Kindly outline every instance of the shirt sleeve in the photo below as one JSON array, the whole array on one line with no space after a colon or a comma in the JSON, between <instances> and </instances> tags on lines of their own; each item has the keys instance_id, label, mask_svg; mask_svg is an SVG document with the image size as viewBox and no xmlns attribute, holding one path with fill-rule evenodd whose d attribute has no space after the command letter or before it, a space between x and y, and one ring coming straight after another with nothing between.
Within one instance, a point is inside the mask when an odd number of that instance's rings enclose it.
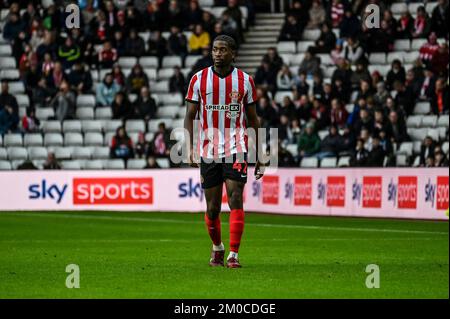
<instances>
[{"instance_id":1,"label":"shirt sleeve","mask_svg":"<svg viewBox=\"0 0 450 319\"><path fill-rule=\"evenodd\" d=\"M249 75L249 79L247 82L247 93L246 104L248 105L253 104L257 102L257 93L254 81L252 77L250 76Z\"/></svg>"},{"instance_id":2,"label":"shirt sleeve","mask_svg":"<svg viewBox=\"0 0 450 319\"><path fill-rule=\"evenodd\" d=\"M192 103L199 103L199 83L198 76L196 75L194 75L191 80L189 85L188 92L186 96L185 100Z\"/></svg>"}]
</instances>

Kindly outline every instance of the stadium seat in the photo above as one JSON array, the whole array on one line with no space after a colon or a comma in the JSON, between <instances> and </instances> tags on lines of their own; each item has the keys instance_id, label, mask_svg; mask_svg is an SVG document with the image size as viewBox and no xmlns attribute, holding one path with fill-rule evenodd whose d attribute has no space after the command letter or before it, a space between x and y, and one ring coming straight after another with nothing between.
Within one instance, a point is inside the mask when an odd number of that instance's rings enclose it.
<instances>
[{"instance_id":1,"label":"stadium seat","mask_svg":"<svg viewBox=\"0 0 450 319\"><path fill-rule=\"evenodd\" d=\"M157 164L162 168L165 169L170 168L170 163L169 159L163 158L159 158L157 159L156 160Z\"/></svg>"},{"instance_id":2,"label":"stadium seat","mask_svg":"<svg viewBox=\"0 0 450 319\"><path fill-rule=\"evenodd\" d=\"M437 125L438 121L438 117L435 115L429 115L427 116L423 116L422 119L421 126L424 127L428 127L435 128Z\"/></svg>"},{"instance_id":3,"label":"stadium seat","mask_svg":"<svg viewBox=\"0 0 450 319\"><path fill-rule=\"evenodd\" d=\"M128 133L141 132L146 132L146 124L144 120L128 120L126 123L126 130Z\"/></svg>"},{"instance_id":4,"label":"stadium seat","mask_svg":"<svg viewBox=\"0 0 450 319\"><path fill-rule=\"evenodd\" d=\"M180 108L179 106L166 106L158 108L158 112L157 113L158 117L163 118L168 118L173 117L177 115ZM184 113L186 112L185 108L182 108Z\"/></svg>"},{"instance_id":5,"label":"stadium seat","mask_svg":"<svg viewBox=\"0 0 450 319\"><path fill-rule=\"evenodd\" d=\"M420 126L422 122L422 116L418 115L414 116L413 114L413 116L409 116L407 119L407 127L412 128L416 128L420 127Z\"/></svg>"},{"instance_id":6,"label":"stadium seat","mask_svg":"<svg viewBox=\"0 0 450 319\"><path fill-rule=\"evenodd\" d=\"M442 146L442 149L444 153L448 155L449 153L449 142L447 141L448 142L444 142Z\"/></svg>"},{"instance_id":7,"label":"stadium seat","mask_svg":"<svg viewBox=\"0 0 450 319\"><path fill-rule=\"evenodd\" d=\"M105 133L104 138L104 144L102 145L107 146L111 146L113 137L117 134L114 132L108 132L110 133Z\"/></svg>"},{"instance_id":8,"label":"stadium seat","mask_svg":"<svg viewBox=\"0 0 450 319\"><path fill-rule=\"evenodd\" d=\"M421 115L425 115L430 113L431 111L431 107L429 102L417 102L414 109L414 114Z\"/></svg>"},{"instance_id":9,"label":"stadium seat","mask_svg":"<svg viewBox=\"0 0 450 319\"><path fill-rule=\"evenodd\" d=\"M0 45L0 55L3 59L3 57L7 57L12 55L12 49L11 45L7 44L8 45Z\"/></svg>"},{"instance_id":10,"label":"stadium seat","mask_svg":"<svg viewBox=\"0 0 450 319\"><path fill-rule=\"evenodd\" d=\"M46 148L44 147L30 147L29 149L28 147L28 152L30 160L43 160L47 159L48 155L48 152Z\"/></svg>"},{"instance_id":11,"label":"stadium seat","mask_svg":"<svg viewBox=\"0 0 450 319\"><path fill-rule=\"evenodd\" d=\"M44 145L47 146L62 146L63 144L63 138L61 134L59 133L46 133L44 136Z\"/></svg>"},{"instance_id":12,"label":"stadium seat","mask_svg":"<svg viewBox=\"0 0 450 319\"><path fill-rule=\"evenodd\" d=\"M90 132L91 133L86 133L85 136L84 141L86 146L102 146L103 144L103 139L104 141L103 135L102 133L98 133Z\"/></svg>"},{"instance_id":13,"label":"stadium seat","mask_svg":"<svg viewBox=\"0 0 450 319\"><path fill-rule=\"evenodd\" d=\"M75 132L81 132L82 130L81 122L78 120L67 120L63 122L63 131L64 133Z\"/></svg>"},{"instance_id":14,"label":"stadium seat","mask_svg":"<svg viewBox=\"0 0 450 319\"><path fill-rule=\"evenodd\" d=\"M155 69L147 68L145 69L144 70L144 71L147 76L150 82L151 81L156 81L158 77L157 74L157 70Z\"/></svg>"},{"instance_id":15,"label":"stadium seat","mask_svg":"<svg viewBox=\"0 0 450 319\"><path fill-rule=\"evenodd\" d=\"M151 85L152 92L159 93L169 93L169 81L158 81L160 82L156 82L152 87Z\"/></svg>"},{"instance_id":16,"label":"stadium seat","mask_svg":"<svg viewBox=\"0 0 450 319\"><path fill-rule=\"evenodd\" d=\"M440 127L444 127L449 128L449 115L441 115L438 120L437 126L438 125Z\"/></svg>"},{"instance_id":17,"label":"stadium seat","mask_svg":"<svg viewBox=\"0 0 450 319\"><path fill-rule=\"evenodd\" d=\"M42 122L42 128L44 133L58 133L62 132L62 126L60 121L46 121Z\"/></svg>"},{"instance_id":18,"label":"stadium seat","mask_svg":"<svg viewBox=\"0 0 450 319\"><path fill-rule=\"evenodd\" d=\"M121 170L125 169L125 164L123 160L119 159L116 159L112 160L107 160L106 162L105 169L112 170Z\"/></svg>"},{"instance_id":19,"label":"stadium seat","mask_svg":"<svg viewBox=\"0 0 450 319\"><path fill-rule=\"evenodd\" d=\"M300 166L303 168L317 168L319 164L319 162L317 158L315 157L307 157L302 159L301 164Z\"/></svg>"},{"instance_id":20,"label":"stadium seat","mask_svg":"<svg viewBox=\"0 0 450 319\"><path fill-rule=\"evenodd\" d=\"M53 118L55 117L55 113L53 108L49 107L44 107L46 108L40 108L36 109L36 117L40 120L48 120L49 118Z\"/></svg>"},{"instance_id":21,"label":"stadium seat","mask_svg":"<svg viewBox=\"0 0 450 319\"><path fill-rule=\"evenodd\" d=\"M318 29L305 29L302 36L304 40L309 41L315 41L320 37L321 31Z\"/></svg>"},{"instance_id":22,"label":"stadium seat","mask_svg":"<svg viewBox=\"0 0 450 319\"><path fill-rule=\"evenodd\" d=\"M313 41L300 41L297 46L297 50L299 53L303 53L307 51L309 47L313 47L315 46L315 42ZM295 53L295 51L293 52L289 52L291 53Z\"/></svg>"},{"instance_id":23,"label":"stadium seat","mask_svg":"<svg viewBox=\"0 0 450 319\"><path fill-rule=\"evenodd\" d=\"M8 154L8 158L13 161L16 160L18 160L23 161L28 159L28 152L26 148L22 147L9 147L7 150Z\"/></svg>"},{"instance_id":24,"label":"stadium seat","mask_svg":"<svg viewBox=\"0 0 450 319\"><path fill-rule=\"evenodd\" d=\"M23 82L17 81L13 81L15 82L9 82L9 92L14 95L25 93L25 88Z\"/></svg>"},{"instance_id":25,"label":"stadium seat","mask_svg":"<svg viewBox=\"0 0 450 319\"><path fill-rule=\"evenodd\" d=\"M386 64L386 54L384 53L371 53L369 57L369 62L372 64Z\"/></svg>"},{"instance_id":26,"label":"stadium seat","mask_svg":"<svg viewBox=\"0 0 450 319\"><path fill-rule=\"evenodd\" d=\"M338 167L350 167L350 159L352 159L348 156L343 156L345 157L340 157L338 163Z\"/></svg>"},{"instance_id":27,"label":"stadium seat","mask_svg":"<svg viewBox=\"0 0 450 319\"><path fill-rule=\"evenodd\" d=\"M408 156L404 154L400 154L396 156L396 165L400 167L404 167L409 166L408 160Z\"/></svg>"},{"instance_id":28,"label":"stadium seat","mask_svg":"<svg viewBox=\"0 0 450 319\"><path fill-rule=\"evenodd\" d=\"M106 75L107 74L112 72L112 69L100 69L99 72L99 77L100 81L103 81Z\"/></svg>"},{"instance_id":29,"label":"stadium seat","mask_svg":"<svg viewBox=\"0 0 450 319\"><path fill-rule=\"evenodd\" d=\"M137 64L138 60L136 57L120 57L118 62L121 67L124 68L132 68Z\"/></svg>"},{"instance_id":30,"label":"stadium seat","mask_svg":"<svg viewBox=\"0 0 450 319\"><path fill-rule=\"evenodd\" d=\"M322 159L320 163L320 167L325 168L336 168L337 166L337 158L333 157L329 158L326 158Z\"/></svg>"},{"instance_id":31,"label":"stadium seat","mask_svg":"<svg viewBox=\"0 0 450 319\"><path fill-rule=\"evenodd\" d=\"M201 57L202 56L196 55L190 55L186 57L185 63L185 67L188 68L192 68Z\"/></svg>"},{"instance_id":32,"label":"stadium seat","mask_svg":"<svg viewBox=\"0 0 450 319\"><path fill-rule=\"evenodd\" d=\"M427 135L427 131L429 131L425 128L420 128L416 129L408 129L408 134L414 142L415 141L423 141Z\"/></svg>"},{"instance_id":33,"label":"stadium seat","mask_svg":"<svg viewBox=\"0 0 450 319\"><path fill-rule=\"evenodd\" d=\"M288 66L292 65L292 60L294 56L294 54L288 54L284 53L286 54L280 54L280 56L282 59L284 64L288 65Z\"/></svg>"},{"instance_id":34,"label":"stadium seat","mask_svg":"<svg viewBox=\"0 0 450 319\"><path fill-rule=\"evenodd\" d=\"M413 154L413 146L414 148L413 142L403 142L400 146L396 153L398 155L403 154L408 156L412 156Z\"/></svg>"},{"instance_id":35,"label":"stadium seat","mask_svg":"<svg viewBox=\"0 0 450 319\"><path fill-rule=\"evenodd\" d=\"M7 171L12 170L12 167L10 162L8 161L0 160L0 171Z\"/></svg>"},{"instance_id":36,"label":"stadium seat","mask_svg":"<svg viewBox=\"0 0 450 319\"><path fill-rule=\"evenodd\" d=\"M439 136L440 140L448 140L449 136L448 138L448 128L443 127L440 127L436 129L439 131Z\"/></svg>"},{"instance_id":37,"label":"stadium seat","mask_svg":"<svg viewBox=\"0 0 450 319\"><path fill-rule=\"evenodd\" d=\"M105 132L116 132L117 128L118 128L123 125L123 124L121 120L109 120L111 121L106 121L104 126L105 130Z\"/></svg>"},{"instance_id":38,"label":"stadium seat","mask_svg":"<svg viewBox=\"0 0 450 319\"><path fill-rule=\"evenodd\" d=\"M162 64L162 68L172 68L176 66L182 67L183 65L181 57L177 56L165 56L163 59Z\"/></svg>"},{"instance_id":39,"label":"stadium seat","mask_svg":"<svg viewBox=\"0 0 450 319\"><path fill-rule=\"evenodd\" d=\"M286 96L290 97L292 100L294 96L293 92L289 91L282 92L280 91L281 92L277 92L274 99L276 103L281 104Z\"/></svg>"},{"instance_id":40,"label":"stadium seat","mask_svg":"<svg viewBox=\"0 0 450 319\"><path fill-rule=\"evenodd\" d=\"M183 98L181 94L156 94L153 96L158 96L159 101L164 105L175 105L182 106L183 104Z\"/></svg>"},{"instance_id":41,"label":"stadium seat","mask_svg":"<svg viewBox=\"0 0 450 319\"><path fill-rule=\"evenodd\" d=\"M414 141L413 144L413 153L415 154L419 154L421 153L422 141Z\"/></svg>"},{"instance_id":42,"label":"stadium seat","mask_svg":"<svg viewBox=\"0 0 450 319\"><path fill-rule=\"evenodd\" d=\"M138 170L142 169L146 166L146 162L145 159L130 159L132 160L128 160L127 165L127 169L132 170Z\"/></svg>"},{"instance_id":43,"label":"stadium seat","mask_svg":"<svg viewBox=\"0 0 450 319\"><path fill-rule=\"evenodd\" d=\"M184 119L179 119L177 120L173 120L171 124L172 129L180 128L184 128Z\"/></svg>"},{"instance_id":44,"label":"stadium seat","mask_svg":"<svg viewBox=\"0 0 450 319\"><path fill-rule=\"evenodd\" d=\"M405 3L392 3L391 7L390 8L393 14L398 15L403 13L407 11L408 11L408 5Z\"/></svg>"},{"instance_id":45,"label":"stadium seat","mask_svg":"<svg viewBox=\"0 0 450 319\"><path fill-rule=\"evenodd\" d=\"M95 107L96 103L96 100L94 95L89 94L87 95L79 95L77 99L77 108L84 107L91 107L91 108Z\"/></svg>"},{"instance_id":46,"label":"stadium seat","mask_svg":"<svg viewBox=\"0 0 450 319\"><path fill-rule=\"evenodd\" d=\"M427 136L430 136L435 141L439 141L440 137L440 133L438 129L428 129L427 134Z\"/></svg>"},{"instance_id":47,"label":"stadium seat","mask_svg":"<svg viewBox=\"0 0 450 319\"><path fill-rule=\"evenodd\" d=\"M37 133L35 134L25 134L24 139L24 145L25 147L36 146L42 146L43 144L43 138L41 134Z\"/></svg>"},{"instance_id":48,"label":"stadium seat","mask_svg":"<svg viewBox=\"0 0 450 319\"><path fill-rule=\"evenodd\" d=\"M335 64L331 58L332 57L328 54L318 54L317 57L320 58L321 64L323 66L329 66L333 65L334 66Z\"/></svg>"},{"instance_id":49,"label":"stadium seat","mask_svg":"<svg viewBox=\"0 0 450 319\"><path fill-rule=\"evenodd\" d=\"M72 158L72 154L73 150L71 147L55 147L49 149L49 152L53 152L57 160L69 160Z\"/></svg>"},{"instance_id":50,"label":"stadium seat","mask_svg":"<svg viewBox=\"0 0 450 319\"><path fill-rule=\"evenodd\" d=\"M0 146L0 160L7 160L8 156L7 151L5 148L1 148Z\"/></svg>"},{"instance_id":51,"label":"stadium seat","mask_svg":"<svg viewBox=\"0 0 450 319\"><path fill-rule=\"evenodd\" d=\"M139 60L140 65L145 69L149 68L153 68L154 69L158 68L158 58L156 57L141 57Z\"/></svg>"},{"instance_id":52,"label":"stadium seat","mask_svg":"<svg viewBox=\"0 0 450 319\"><path fill-rule=\"evenodd\" d=\"M329 135L329 131L327 130L322 130L318 132L319 138L322 140Z\"/></svg>"},{"instance_id":53,"label":"stadium seat","mask_svg":"<svg viewBox=\"0 0 450 319\"><path fill-rule=\"evenodd\" d=\"M102 160L89 160L91 161L86 161L84 166L83 169L88 170L102 170L104 169L104 165Z\"/></svg>"},{"instance_id":54,"label":"stadium seat","mask_svg":"<svg viewBox=\"0 0 450 319\"><path fill-rule=\"evenodd\" d=\"M76 147L73 149L72 158L75 159L91 159L92 153L89 147Z\"/></svg>"},{"instance_id":55,"label":"stadium seat","mask_svg":"<svg viewBox=\"0 0 450 319\"><path fill-rule=\"evenodd\" d=\"M5 136L4 134L4 139L3 143L5 147L22 146L23 144L23 139L21 134L6 134Z\"/></svg>"},{"instance_id":56,"label":"stadium seat","mask_svg":"<svg viewBox=\"0 0 450 319\"><path fill-rule=\"evenodd\" d=\"M112 111L110 107L97 107L95 111L95 118L98 119L111 119L112 117Z\"/></svg>"},{"instance_id":57,"label":"stadium seat","mask_svg":"<svg viewBox=\"0 0 450 319\"><path fill-rule=\"evenodd\" d=\"M399 60L402 64L404 61L404 53L402 52L389 52L387 56L387 63L390 64L395 60Z\"/></svg>"},{"instance_id":58,"label":"stadium seat","mask_svg":"<svg viewBox=\"0 0 450 319\"><path fill-rule=\"evenodd\" d=\"M406 63L410 63L412 64L419 58L420 54L418 51L414 51L410 52L404 52L403 55L405 64ZM408 68L404 68L406 69L407 72L408 70Z\"/></svg>"},{"instance_id":59,"label":"stadium seat","mask_svg":"<svg viewBox=\"0 0 450 319\"><path fill-rule=\"evenodd\" d=\"M294 42L279 42L277 45L278 54L279 53L296 53L296 43Z\"/></svg>"},{"instance_id":60,"label":"stadium seat","mask_svg":"<svg viewBox=\"0 0 450 319\"><path fill-rule=\"evenodd\" d=\"M152 142L154 138L155 134L156 133L150 132L146 134L145 137L146 142Z\"/></svg>"},{"instance_id":61,"label":"stadium seat","mask_svg":"<svg viewBox=\"0 0 450 319\"><path fill-rule=\"evenodd\" d=\"M96 147L93 152L92 155L93 159L108 159L110 156L110 148L108 147Z\"/></svg>"},{"instance_id":62,"label":"stadium seat","mask_svg":"<svg viewBox=\"0 0 450 319\"><path fill-rule=\"evenodd\" d=\"M83 135L82 137L81 133L66 133L64 136L64 145L67 146L83 146Z\"/></svg>"},{"instance_id":63,"label":"stadium seat","mask_svg":"<svg viewBox=\"0 0 450 319\"><path fill-rule=\"evenodd\" d=\"M420 167L420 156L416 156L413 162L412 167Z\"/></svg>"},{"instance_id":64,"label":"stadium seat","mask_svg":"<svg viewBox=\"0 0 450 319\"><path fill-rule=\"evenodd\" d=\"M89 120L94 119L95 113L94 114L94 109L89 107L80 107L82 108L77 108L76 113L77 118L81 120Z\"/></svg>"},{"instance_id":65,"label":"stadium seat","mask_svg":"<svg viewBox=\"0 0 450 319\"><path fill-rule=\"evenodd\" d=\"M0 73L0 79L5 79L10 81L19 79L20 75L19 71L15 69L10 69L6 70L1 70ZM1 45L0 47L1 49ZM0 58L2 58L1 56Z\"/></svg>"},{"instance_id":66,"label":"stadium seat","mask_svg":"<svg viewBox=\"0 0 450 319\"><path fill-rule=\"evenodd\" d=\"M411 41L409 40L396 40L394 43L394 50L397 51L410 51L411 47Z\"/></svg>"},{"instance_id":67,"label":"stadium seat","mask_svg":"<svg viewBox=\"0 0 450 319\"><path fill-rule=\"evenodd\" d=\"M61 164L62 168L65 170L81 170L82 164L81 166L81 161L63 161Z\"/></svg>"},{"instance_id":68,"label":"stadium seat","mask_svg":"<svg viewBox=\"0 0 450 319\"><path fill-rule=\"evenodd\" d=\"M0 68L1 70L8 69L17 69L16 62L16 60L12 57L6 57L2 56L0 59Z\"/></svg>"},{"instance_id":69,"label":"stadium seat","mask_svg":"<svg viewBox=\"0 0 450 319\"><path fill-rule=\"evenodd\" d=\"M295 157L299 156L298 155L298 145L296 144L290 144L286 146L286 150Z\"/></svg>"},{"instance_id":70,"label":"stadium seat","mask_svg":"<svg viewBox=\"0 0 450 319\"><path fill-rule=\"evenodd\" d=\"M103 123L102 121L94 120L86 120L81 122L82 127L82 131L86 133L87 132L94 132L101 133L103 129Z\"/></svg>"},{"instance_id":71,"label":"stadium seat","mask_svg":"<svg viewBox=\"0 0 450 319\"><path fill-rule=\"evenodd\" d=\"M427 43L427 40L425 39L414 39L412 40L411 49L413 51L419 51L422 46Z\"/></svg>"}]
</instances>

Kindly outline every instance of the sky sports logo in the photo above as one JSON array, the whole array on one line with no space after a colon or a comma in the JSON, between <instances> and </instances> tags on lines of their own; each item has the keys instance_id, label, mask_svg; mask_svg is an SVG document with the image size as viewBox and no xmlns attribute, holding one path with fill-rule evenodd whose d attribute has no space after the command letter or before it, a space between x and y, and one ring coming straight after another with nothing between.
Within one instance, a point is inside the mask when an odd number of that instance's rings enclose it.
<instances>
[{"instance_id":1,"label":"sky sports logo","mask_svg":"<svg viewBox=\"0 0 450 319\"><path fill-rule=\"evenodd\" d=\"M346 176L327 176L327 183L325 184L321 181L319 182L318 187L318 200L326 201L327 207L345 207L346 187Z\"/></svg>"},{"instance_id":2,"label":"sky sports logo","mask_svg":"<svg viewBox=\"0 0 450 319\"><path fill-rule=\"evenodd\" d=\"M154 190L152 178L73 178L73 205L151 205L154 201ZM68 184L62 184L52 183L44 179L40 182L29 186L29 200L53 201L59 206L67 195Z\"/></svg>"},{"instance_id":3,"label":"sky sports logo","mask_svg":"<svg viewBox=\"0 0 450 319\"><path fill-rule=\"evenodd\" d=\"M449 207L449 176L438 176L435 184L430 178L425 186L425 202L430 203L433 208L435 207L439 210L447 210Z\"/></svg>"},{"instance_id":4,"label":"sky sports logo","mask_svg":"<svg viewBox=\"0 0 450 319\"><path fill-rule=\"evenodd\" d=\"M382 208L382 176L365 176L364 175L362 185L356 179L352 188L353 193L352 197L353 201L357 201L359 205L365 208Z\"/></svg>"},{"instance_id":5,"label":"sky sports logo","mask_svg":"<svg viewBox=\"0 0 450 319\"><path fill-rule=\"evenodd\" d=\"M252 196L258 198L263 204L274 205L278 205L280 197L280 180L279 176L275 176L265 175L262 179L262 181L254 181L252 187Z\"/></svg>"}]
</instances>

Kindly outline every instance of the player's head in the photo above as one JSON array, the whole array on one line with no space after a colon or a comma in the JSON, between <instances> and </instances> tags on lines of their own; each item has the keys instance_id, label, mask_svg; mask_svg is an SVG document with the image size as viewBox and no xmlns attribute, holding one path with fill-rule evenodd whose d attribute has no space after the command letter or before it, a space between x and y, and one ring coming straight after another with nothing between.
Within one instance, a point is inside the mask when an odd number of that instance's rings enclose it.
<instances>
[{"instance_id":1,"label":"player's head","mask_svg":"<svg viewBox=\"0 0 450 319\"><path fill-rule=\"evenodd\" d=\"M231 37L225 35L221 35L216 37L213 43L212 56L214 63L215 67L222 67L230 65L234 61L236 54L237 46L235 40Z\"/></svg>"}]
</instances>

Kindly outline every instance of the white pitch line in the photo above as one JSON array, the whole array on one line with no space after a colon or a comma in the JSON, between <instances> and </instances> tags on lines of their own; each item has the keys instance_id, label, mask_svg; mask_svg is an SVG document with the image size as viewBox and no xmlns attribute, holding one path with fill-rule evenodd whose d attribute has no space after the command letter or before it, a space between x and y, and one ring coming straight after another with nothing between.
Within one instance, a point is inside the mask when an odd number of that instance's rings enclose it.
<instances>
[{"instance_id":1,"label":"white pitch line","mask_svg":"<svg viewBox=\"0 0 450 319\"><path fill-rule=\"evenodd\" d=\"M136 218L117 216L107 216L71 214L43 213L21 213L5 212L0 214L0 218L2 214L36 217L52 217L72 219L102 220L136 222L157 222L164 223L187 224L203 224L203 222L189 221L155 218L146 218L134 217ZM399 233L416 234L448 235L448 232L439 232L415 230L393 229L365 228L341 227L318 226L306 225L296 225L256 223L249 223L246 225L251 226L273 228L305 229L312 230L350 231L363 232Z\"/></svg>"}]
</instances>

